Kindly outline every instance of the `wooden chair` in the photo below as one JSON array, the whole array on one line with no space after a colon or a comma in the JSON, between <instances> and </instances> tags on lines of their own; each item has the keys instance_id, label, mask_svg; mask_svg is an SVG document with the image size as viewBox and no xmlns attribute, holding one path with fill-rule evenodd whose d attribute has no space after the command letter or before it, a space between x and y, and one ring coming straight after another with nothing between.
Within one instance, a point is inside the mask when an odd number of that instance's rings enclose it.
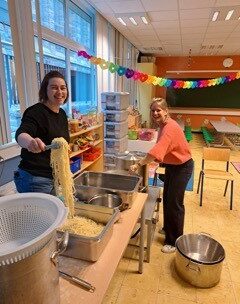
<instances>
[{"instance_id":1,"label":"wooden chair","mask_svg":"<svg viewBox=\"0 0 240 304\"><path fill-rule=\"evenodd\" d=\"M229 172L230 150L231 149L219 148L205 147L203 148L202 167L199 176L197 192L198 194L200 188L200 206L202 206L203 186L204 182L204 178L217 179L223 180L226 181L225 191L224 192L224 196L226 196L227 189L229 181L231 182L230 203L230 210L232 210L233 204L233 185L234 179L233 175ZM226 163L226 170L205 169L205 161L221 161Z\"/></svg>"}]
</instances>

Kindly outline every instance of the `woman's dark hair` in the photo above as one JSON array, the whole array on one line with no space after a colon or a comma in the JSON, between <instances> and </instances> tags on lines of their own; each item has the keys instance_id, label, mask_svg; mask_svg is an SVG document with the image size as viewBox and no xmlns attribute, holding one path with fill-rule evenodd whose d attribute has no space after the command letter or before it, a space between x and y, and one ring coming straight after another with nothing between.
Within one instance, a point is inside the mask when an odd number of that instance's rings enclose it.
<instances>
[{"instance_id":1,"label":"woman's dark hair","mask_svg":"<svg viewBox=\"0 0 240 304\"><path fill-rule=\"evenodd\" d=\"M66 85L67 91L67 96L65 102L64 100L64 104L66 103L69 96L69 92L67 83L64 77L59 71L55 70L51 71L45 75L42 82L41 83L39 93L39 101L44 103L45 102L48 100L47 92L47 88L49 83L49 80L52 78L59 78L63 79Z\"/></svg>"}]
</instances>

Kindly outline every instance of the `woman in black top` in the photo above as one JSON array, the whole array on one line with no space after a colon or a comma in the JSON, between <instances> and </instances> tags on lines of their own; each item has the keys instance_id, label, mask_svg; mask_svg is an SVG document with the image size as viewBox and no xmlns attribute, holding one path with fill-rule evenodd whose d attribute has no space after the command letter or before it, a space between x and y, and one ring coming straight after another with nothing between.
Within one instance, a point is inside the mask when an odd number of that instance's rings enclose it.
<instances>
[{"instance_id":1,"label":"woman in black top","mask_svg":"<svg viewBox=\"0 0 240 304\"><path fill-rule=\"evenodd\" d=\"M22 148L21 153L21 160L18 171L14 172L14 179L18 192L33 192L54 193L52 170L50 163L50 150L45 151L45 146L51 143L54 138L59 137L63 137L68 143L70 139L69 137L67 116L65 112L60 106L64 104L67 100L69 95L67 84L62 74L57 71L50 71L43 79L39 92L39 102L25 110L20 126L16 132L15 139Z\"/></svg>"}]
</instances>

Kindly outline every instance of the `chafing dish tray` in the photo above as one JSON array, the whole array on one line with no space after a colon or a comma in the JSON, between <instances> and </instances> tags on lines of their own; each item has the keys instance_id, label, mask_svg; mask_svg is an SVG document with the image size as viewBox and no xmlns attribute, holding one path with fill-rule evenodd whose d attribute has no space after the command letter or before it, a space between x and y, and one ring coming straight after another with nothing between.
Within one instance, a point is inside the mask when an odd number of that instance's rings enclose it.
<instances>
[{"instance_id":1,"label":"chafing dish tray","mask_svg":"<svg viewBox=\"0 0 240 304\"><path fill-rule=\"evenodd\" d=\"M120 215L119 210L115 209L105 208L101 206L97 206L79 203L75 203L75 215L82 216L91 219L99 223L103 223L105 226L102 231L98 236L92 237L88 237L70 233L69 236L69 240L66 251L63 252L62 255L74 258L79 259L90 261L97 261L107 244L113 232L113 226L115 222L119 219ZM64 232L58 231L59 236Z\"/></svg>"},{"instance_id":2,"label":"chafing dish tray","mask_svg":"<svg viewBox=\"0 0 240 304\"><path fill-rule=\"evenodd\" d=\"M93 192L97 189L96 191L102 191L102 190L117 194L121 197L123 202L126 209L131 207L137 193L140 185L142 181L142 177L133 175L121 175L108 173L85 171L77 177L74 181L76 192L77 197L79 192L80 194L85 193L92 191Z\"/></svg>"}]
</instances>

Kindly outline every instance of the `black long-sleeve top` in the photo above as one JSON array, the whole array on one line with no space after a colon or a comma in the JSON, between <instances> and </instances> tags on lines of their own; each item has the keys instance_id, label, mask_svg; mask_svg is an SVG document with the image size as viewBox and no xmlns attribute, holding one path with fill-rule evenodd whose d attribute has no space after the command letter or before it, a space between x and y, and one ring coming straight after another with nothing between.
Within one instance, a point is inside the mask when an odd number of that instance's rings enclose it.
<instances>
[{"instance_id":1,"label":"black long-sleeve top","mask_svg":"<svg viewBox=\"0 0 240 304\"><path fill-rule=\"evenodd\" d=\"M34 138L39 137L46 145L51 144L52 140L57 137L63 137L68 143L70 139L68 129L68 123L66 114L64 110L60 108L59 113L54 112L45 105L41 103L38 103L26 109L23 115L20 127L17 130L15 136L17 142L18 135L22 133L27 133ZM50 165L50 150L44 151L40 153L33 153L22 147L21 154L21 161L18 167L24 170L35 176L40 176L45 177L52 178L52 169Z\"/></svg>"}]
</instances>

